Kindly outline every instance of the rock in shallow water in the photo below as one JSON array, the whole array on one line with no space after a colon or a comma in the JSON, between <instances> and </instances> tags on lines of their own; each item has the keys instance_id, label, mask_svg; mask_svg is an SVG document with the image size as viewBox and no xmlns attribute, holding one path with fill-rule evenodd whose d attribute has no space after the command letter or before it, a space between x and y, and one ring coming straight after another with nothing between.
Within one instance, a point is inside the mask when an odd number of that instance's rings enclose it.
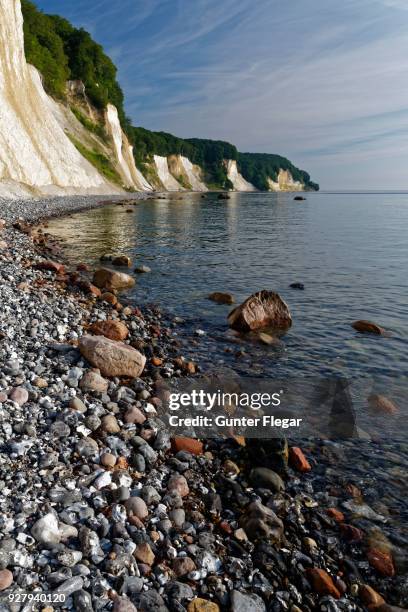
<instances>
[{"instance_id":1,"label":"rock in shallow water","mask_svg":"<svg viewBox=\"0 0 408 612\"><path fill-rule=\"evenodd\" d=\"M96 270L93 277L93 284L99 288L108 290L108 291L125 289L133 287L135 285L135 281L132 277L127 274L120 272L115 271L105 268L101 268Z\"/></svg>"},{"instance_id":2,"label":"rock in shallow water","mask_svg":"<svg viewBox=\"0 0 408 612\"><path fill-rule=\"evenodd\" d=\"M217 303L218 304L226 304L230 305L234 303L235 301L233 296L231 293L223 292L212 292L208 297L208 299Z\"/></svg>"},{"instance_id":3,"label":"rock in shallow water","mask_svg":"<svg viewBox=\"0 0 408 612\"><path fill-rule=\"evenodd\" d=\"M250 539L254 541L261 540L266 540L271 542L280 543L283 533L284 526L282 522L271 509L258 502L254 502L250 504L240 522L241 525Z\"/></svg>"},{"instance_id":4,"label":"rock in shallow water","mask_svg":"<svg viewBox=\"0 0 408 612\"><path fill-rule=\"evenodd\" d=\"M383 335L385 330L375 323L365 320L358 320L353 323L352 326L356 331L363 333L369 333L377 335Z\"/></svg>"},{"instance_id":5,"label":"rock in shallow water","mask_svg":"<svg viewBox=\"0 0 408 612\"><path fill-rule=\"evenodd\" d=\"M269 328L286 330L292 325L292 321L289 309L287 305L278 294L267 290L263 290L252 295L244 302L233 310L228 317L229 326L238 331L246 332Z\"/></svg>"}]
</instances>

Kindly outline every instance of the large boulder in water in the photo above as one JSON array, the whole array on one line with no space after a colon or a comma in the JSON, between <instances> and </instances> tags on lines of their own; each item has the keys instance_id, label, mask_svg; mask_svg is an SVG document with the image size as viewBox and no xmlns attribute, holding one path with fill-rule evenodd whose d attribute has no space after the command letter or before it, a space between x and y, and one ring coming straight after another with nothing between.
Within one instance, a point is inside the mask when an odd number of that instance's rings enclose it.
<instances>
[{"instance_id":1,"label":"large boulder in water","mask_svg":"<svg viewBox=\"0 0 408 612\"><path fill-rule=\"evenodd\" d=\"M229 326L238 331L245 332L269 328L280 329L286 330L292 325L292 320L288 306L280 297L277 293L266 290L263 290L252 295L240 305L230 312L228 318Z\"/></svg>"},{"instance_id":2,"label":"large boulder in water","mask_svg":"<svg viewBox=\"0 0 408 612\"><path fill-rule=\"evenodd\" d=\"M87 335L80 338L79 343L79 349L81 353L94 367L99 369L103 376L112 377L127 376L125 377L135 378L140 376L144 368L146 361L145 356L135 349L123 343L114 341L102 336L93 336Z\"/></svg>"},{"instance_id":3,"label":"large boulder in water","mask_svg":"<svg viewBox=\"0 0 408 612\"><path fill-rule=\"evenodd\" d=\"M107 289L108 291L125 289L133 287L135 284L135 279L128 275L124 273L111 270L107 268L101 268L95 271L93 279L93 283L96 287L101 288Z\"/></svg>"}]
</instances>

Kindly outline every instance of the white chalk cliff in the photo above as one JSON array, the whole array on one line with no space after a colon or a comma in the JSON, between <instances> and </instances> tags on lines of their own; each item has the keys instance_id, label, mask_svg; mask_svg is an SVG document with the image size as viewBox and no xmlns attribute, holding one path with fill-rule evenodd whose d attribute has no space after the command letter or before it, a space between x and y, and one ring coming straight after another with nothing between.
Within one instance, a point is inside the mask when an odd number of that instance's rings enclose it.
<instances>
[{"instance_id":1,"label":"white chalk cliff","mask_svg":"<svg viewBox=\"0 0 408 612\"><path fill-rule=\"evenodd\" d=\"M133 153L133 149L122 129L116 107L111 104L108 104L105 115L105 124L107 135L111 137L114 147L115 165L116 169L121 177L125 186L140 191L152 191L151 186L136 166Z\"/></svg>"},{"instance_id":2,"label":"white chalk cliff","mask_svg":"<svg viewBox=\"0 0 408 612\"><path fill-rule=\"evenodd\" d=\"M24 51L23 21L20 0L0 0L0 194L12 196L59 193L111 193L118 189L108 183L88 161L84 159L64 132L57 120L54 111L55 103L44 91L39 73L26 62Z\"/></svg>"},{"instance_id":3,"label":"white chalk cliff","mask_svg":"<svg viewBox=\"0 0 408 612\"><path fill-rule=\"evenodd\" d=\"M239 191L256 191L256 188L250 183L240 174L238 170L237 163L235 160L226 160L227 177L233 185L234 190Z\"/></svg>"},{"instance_id":4,"label":"white chalk cliff","mask_svg":"<svg viewBox=\"0 0 408 612\"><path fill-rule=\"evenodd\" d=\"M193 191L202 192L209 191L202 179L202 171L200 166L193 164L188 158L181 155L172 155L168 157L168 164L171 174L177 179L180 186Z\"/></svg>"},{"instance_id":5,"label":"white chalk cliff","mask_svg":"<svg viewBox=\"0 0 408 612\"><path fill-rule=\"evenodd\" d=\"M294 180L290 171L286 170L280 169L277 179L277 181L273 181L270 177L268 180L269 190L277 192L284 191L302 191L305 187L303 183Z\"/></svg>"},{"instance_id":6,"label":"white chalk cliff","mask_svg":"<svg viewBox=\"0 0 408 612\"><path fill-rule=\"evenodd\" d=\"M154 162L154 166L158 177L165 190L170 191L179 191L184 190L182 186L174 177L171 173L168 162L168 158L162 156L154 155L153 158Z\"/></svg>"}]
</instances>

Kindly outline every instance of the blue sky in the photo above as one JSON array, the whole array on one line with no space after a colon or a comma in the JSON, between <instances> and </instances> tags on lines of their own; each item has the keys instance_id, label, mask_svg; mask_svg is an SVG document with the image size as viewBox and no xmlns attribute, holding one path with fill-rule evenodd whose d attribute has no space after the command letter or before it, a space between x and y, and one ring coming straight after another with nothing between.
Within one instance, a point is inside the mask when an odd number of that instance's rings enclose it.
<instances>
[{"instance_id":1,"label":"blue sky","mask_svg":"<svg viewBox=\"0 0 408 612\"><path fill-rule=\"evenodd\" d=\"M119 67L119 79L126 95L126 111L136 124L155 130L163 130L185 137L202 137L229 140L242 151L270 152L284 155L306 170L326 189L345 188L408 189L408 0L225 0L38 0L37 5L46 11L64 15L76 25L85 27L101 44Z\"/></svg>"}]
</instances>

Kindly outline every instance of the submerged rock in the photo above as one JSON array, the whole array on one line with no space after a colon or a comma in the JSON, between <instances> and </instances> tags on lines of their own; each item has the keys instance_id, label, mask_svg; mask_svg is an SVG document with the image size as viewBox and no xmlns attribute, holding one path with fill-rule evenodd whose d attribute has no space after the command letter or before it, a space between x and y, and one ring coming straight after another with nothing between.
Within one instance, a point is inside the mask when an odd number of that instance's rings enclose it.
<instances>
[{"instance_id":1,"label":"submerged rock","mask_svg":"<svg viewBox=\"0 0 408 612\"><path fill-rule=\"evenodd\" d=\"M249 538L254 541L261 540L267 540L271 542L279 544L283 535L283 523L271 509L258 502L254 502L250 504L240 522L242 527Z\"/></svg>"},{"instance_id":2,"label":"submerged rock","mask_svg":"<svg viewBox=\"0 0 408 612\"><path fill-rule=\"evenodd\" d=\"M272 328L286 330L292 325L292 320L288 306L280 297L277 293L266 290L263 290L252 295L229 314L228 318L229 326L238 331L246 332L263 329Z\"/></svg>"},{"instance_id":3,"label":"submerged rock","mask_svg":"<svg viewBox=\"0 0 408 612\"><path fill-rule=\"evenodd\" d=\"M141 266L137 266L134 271L139 274L149 273L151 272L151 268L145 265L139 265Z\"/></svg>"},{"instance_id":4,"label":"submerged rock","mask_svg":"<svg viewBox=\"0 0 408 612\"><path fill-rule=\"evenodd\" d=\"M281 474L285 474L288 466L289 450L288 442L286 438L282 437L283 438L260 439L250 438L246 440L246 446L253 465L271 468Z\"/></svg>"},{"instance_id":5,"label":"submerged rock","mask_svg":"<svg viewBox=\"0 0 408 612\"><path fill-rule=\"evenodd\" d=\"M231 293L223 292L212 292L208 297L208 299L215 302L219 304L232 304L236 301Z\"/></svg>"},{"instance_id":6,"label":"submerged rock","mask_svg":"<svg viewBox=\"0 0 408 612\"><path fill-rule=\"evenodd\" d=\"M377 549L370 549L367 554L367 558L371 566L381 575L385 577L393 577L395 574L395 570L393 560L391 555L389 552L381 551Z\"/></svg>"},{"instance_id":7,"label":"submerged rock","mask_svg":"<svg viewBox=\"0 0 408 612\"><path fill-rule=\"evenodd\" d=\"M378 394L371 394L368 399L368 404L370 408L376 412L381 413L392 415L398 414L399 410L395 403L386 397L382 395Z\"/></svg>"}]
</instances>

